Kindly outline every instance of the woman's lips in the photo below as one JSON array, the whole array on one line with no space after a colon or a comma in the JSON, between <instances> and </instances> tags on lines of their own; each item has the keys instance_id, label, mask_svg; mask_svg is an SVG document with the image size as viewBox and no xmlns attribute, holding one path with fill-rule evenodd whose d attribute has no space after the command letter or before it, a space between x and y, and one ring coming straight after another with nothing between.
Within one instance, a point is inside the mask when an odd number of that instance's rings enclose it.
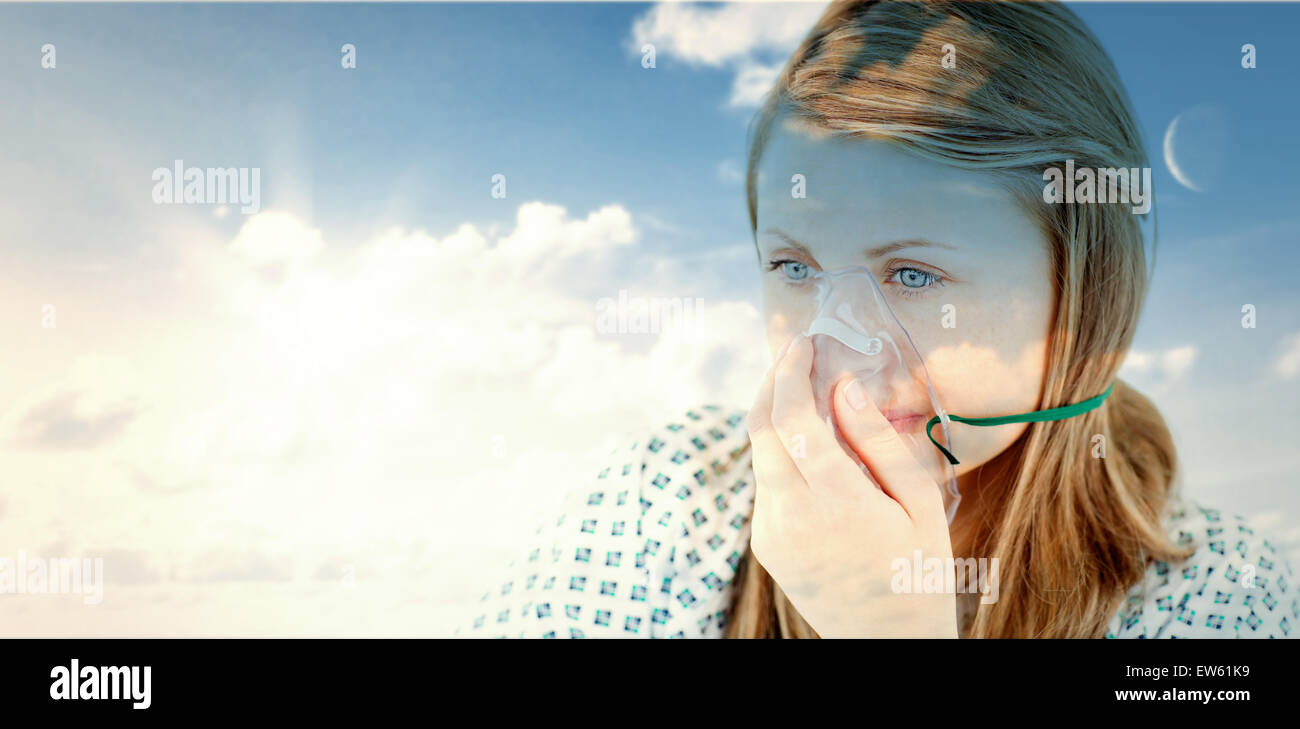
<instances>
[{"instance_id":1,"label":"woman's lips","mask_svg":"<svg viewBox=\"0 0 1300 729\"><path fill-rule=\"evenodd\" d=\"M925 419L924 415L919 413L895 411L890 410L884 413L886 418L897 432L902 433L913 431L921 425Z\"/></svg>"}]
</instances>

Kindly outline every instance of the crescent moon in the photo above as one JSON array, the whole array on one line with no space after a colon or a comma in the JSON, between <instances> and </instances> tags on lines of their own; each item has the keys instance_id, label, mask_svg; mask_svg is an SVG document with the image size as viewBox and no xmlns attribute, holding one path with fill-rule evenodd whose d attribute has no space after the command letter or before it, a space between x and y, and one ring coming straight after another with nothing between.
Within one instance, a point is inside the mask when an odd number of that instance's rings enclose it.
<instances>
[{"instance_id":1,"label":"crescent moon","mask_svg":"<svg viewBox=\"0 0 1300 729\"><path fill-rule=\"evenodd\" d=\"M1174 143L1177 126L1182 114L1178 114L1170 124L1164 136L1163 143L1164 160L1171 173L1178 182L1189 189L1198 192L1203 192L1178 165L1176 160Z\"/></svg>"}]
</instances>

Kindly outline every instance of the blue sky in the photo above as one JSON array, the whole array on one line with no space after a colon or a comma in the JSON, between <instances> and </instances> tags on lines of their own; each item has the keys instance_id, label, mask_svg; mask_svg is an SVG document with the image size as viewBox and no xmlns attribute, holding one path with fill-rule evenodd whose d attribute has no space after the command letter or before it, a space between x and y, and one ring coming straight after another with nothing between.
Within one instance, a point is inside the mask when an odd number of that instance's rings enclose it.
<instances>
[{"instance_id":1,"label":"blue sky","mask_svg":"<svg viewBox=\"0 0 1300 729\"><path fill-rule=\"evenodd\" d=\"M647 3L407 5L0 5L0 287L12 305L0 315L0 334L16 345L0 364L0 426L26 423L68 392L82 399L47 432L98 433L83 448L39 440L0 451L15 488L0 495L0 546L8 549L24 528L34 548L114 550L134 571L131 608L147 616L180 581L201 593L211 621L254 598L200 591L232 574L284 584L287 616L302 580L350 566L384 579L387 534L406 534L422 504L450 515L429 517L450 536L412 536L399 547L413 562L442 564L476 538L477 566L499 558L522 522L544 513L610 431L634 430L664 409L708 399L746 404L765 361L756 332L757 281L739 175L753 103L737 81L784 59L818 11L808 3L741 13L713 4L682 12L659 38L656 69L642 69L634 28L657 10ZM1300 456L1294 446L1300 382L1288 357L1300 357L1300 300L1293 278L1300 258L1300 146L1295 143L1300 5L1265 3L1091 3L1073 6L1113 57L1136 108L1154 167L1160 235L1156 274L1135 350L1146 359L1125 376L1155 399L1178 437L1191 493L1258 518L1298 545ZM591 302L622 290L708 300L711 328L726 340L680 350L648 338L614 341L591 334ZM194 165L262 167L263 224L201 208L152 206L150 172L179 158ZM1161 140L1175 116L1205 104L1226 120L1231 157L1208 194L1182 187L1162 161ZM425 244L483 251L477 237L524 252L529 268L420 254ZM237 256L258 240L291 241L274 275ZM220 624L232 631L330 630L355 616L341 614L312 623ZM302 521L297 538L330 558L320 565L274 534L288 518ZM387 479L363 525L347 521L376 473ZM376 353L370 360L324 340L345 327ZM339 324L293 319L349 297ZM203 567L233 537L247 548L215 573ZM408 433L438 434L449 420L464 433L432 449ZM483 514L506 495L525 515L508 521ZM42 304L59 303L58 331L36 329ZM721 18L706 43L690 37L686 22ZM555 483L523 493L516 482L549 468ZM128 507L112 519L95 517L105 492ZM131 630L110 611L94 617L105 632ZM40 69L40 46L57 45L57 70ZM340 69L341 44L357 46L358 69ZM510 442L509 457L487 464L488 442ZM1242 304L1258 308L1258 328L1240 327ZM1258 68L1239 65L1244 43L1257 46ZM489 195L496 173L507 175L508 198ZM344 462L318 457L365 440ZM373 440L343 425L371 417ZM424 632L414 609L396 632ZM454 352L466 331L482 333L467 352ZM322 392L338 400L337 411L316 412ZM312 517L300 513L304 493L320 505ZM438 342L412 339L430 321ZM337 545L320 534L354 528ZM52 631L88 619L73 612Z\"/></svg>"},{"instance_id":2,"label":"blue sky","mask_svg":"<svg viewBox=\"0 0 1300 729\"><path fill-rule=\"evenodd\" d=\"M165 158L278 159L294 166L266 189L274 206L291 172L319 221L332 230L394 220L435 230L467 221L497 220L502 205L480 193L491 173L507 172L513 197L546 198L582 210L615 201L675 223L679 232L661 242L670 248L733 244L746 238L744 213L732 184L718 178L721 159L742 160L744 127L753 109L725 105L732 69L699 67L666 53L651 72L629 50L630 27L648 7L637 3L550 3L391 5L287 5L5 6L6 78L21 99L75 98L80 105ZM1298 104L1290 89L1300 63L1287 49L1300 16L1296 5L1265 3L1086 3L1074 5L1113 56L1129 89L1154 155L1170 119L1195 103L1214 102L1234 121L1235 160L1220 195L1211 201L1180 194L1166 170L1156 170L1168 237L1239 230L1244 221L1266 221L1280 216L1297 189L1289 174L1300 153L1288 140ZM57 85L34 64L20 62L36 39L76 41L61 51ZM360 69L344 74L336 62L341 41L360 47ZM1243 41L1259 47L1260 66L1247 72L1237 62Z\"/></svg>"}]
</instances>

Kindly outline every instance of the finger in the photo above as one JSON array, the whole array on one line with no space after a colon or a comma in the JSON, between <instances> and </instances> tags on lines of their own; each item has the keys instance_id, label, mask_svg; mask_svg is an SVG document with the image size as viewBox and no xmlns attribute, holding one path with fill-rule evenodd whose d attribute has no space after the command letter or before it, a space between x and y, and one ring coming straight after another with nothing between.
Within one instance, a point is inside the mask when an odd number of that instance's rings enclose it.
<instances>
[{"instance_id":1,"label":"finger","mask_svg":"<svg viewBox=\"0 0 1300 729\"><path fill-rule=\"evenodd\" d=\"M812 489L831 490L861 481L861 470L851 460L836 440L830 427L817 414L810 376L814 347L806 336L795 340L776 368L773 392L772 424L804 479Z\"/></svg>"},{"instance_id":2,"label":"finger","mask_svg":"<svg viewBox=\"0 0 1300 729\"><path fill-rule=\"evenodd\" d=\"M747 416L746 424L751 444L751 460L756 482L755 509L770 499L777 503L805 489L802 476L791 459L774 428L771 419L775 372L788 347L788 342L778 355L776 361L766 374Z\"/></svg>"},{"instance_id":3,"label":"finger","mask_svg":"<svg viewBox=\"0 0 1300 729\"><path fill-rule=\"evenodd\" d=\"M900 504L914 522L922 518L931 518L937 513L944 514L940 489L929 472L919 463L907 444L871 400L862 384L856 380L845 380L839 384L833 398L836 422L845 439L866 465L883 491Z\"/></svg>"}]
</instances>

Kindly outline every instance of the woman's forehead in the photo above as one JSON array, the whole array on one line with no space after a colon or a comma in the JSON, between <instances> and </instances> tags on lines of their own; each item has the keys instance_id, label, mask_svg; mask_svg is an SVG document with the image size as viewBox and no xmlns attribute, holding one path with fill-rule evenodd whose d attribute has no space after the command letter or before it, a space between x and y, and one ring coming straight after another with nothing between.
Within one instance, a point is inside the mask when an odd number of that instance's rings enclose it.
<instances>
[{"instance_id":1,"label":"woman's forehead","mask_svg":"<svg viewBox=\"0 0 1300 729\"><path fill-rule=\"evenodd\" d=\"M787 130L777 125L769 138L758 167L757 189L759 196L773 202L784 198L793 200L792 207L821 207L854 200L856 207L876 201L885 207L911 202L919 205L929 200L955 201L964 197L982 203L1011 199L998 179L990 173L955 167L911 153L894 141L819 135ZM793 193L795 175L802 175L804 183L803 198Z\"/></svg>"},{"instance_id":2,"label":"woman's forehead","mask_svg":"<svg viewBox=\"0 0 1300 729\"><path fill-rule=\"evenodd\" d=\"M910 153L894 142L824 135L783 128L778 123L773 129L758 169L757 191L757 233L762 247L778 248L783 238L793 238L813 249L841 243L871 247L901 240L922 239L951 244L1005 238L1020 242L1039 239L1038 229L998 178L988 173L954 167Z\"/></svg>"}]
</instances>

